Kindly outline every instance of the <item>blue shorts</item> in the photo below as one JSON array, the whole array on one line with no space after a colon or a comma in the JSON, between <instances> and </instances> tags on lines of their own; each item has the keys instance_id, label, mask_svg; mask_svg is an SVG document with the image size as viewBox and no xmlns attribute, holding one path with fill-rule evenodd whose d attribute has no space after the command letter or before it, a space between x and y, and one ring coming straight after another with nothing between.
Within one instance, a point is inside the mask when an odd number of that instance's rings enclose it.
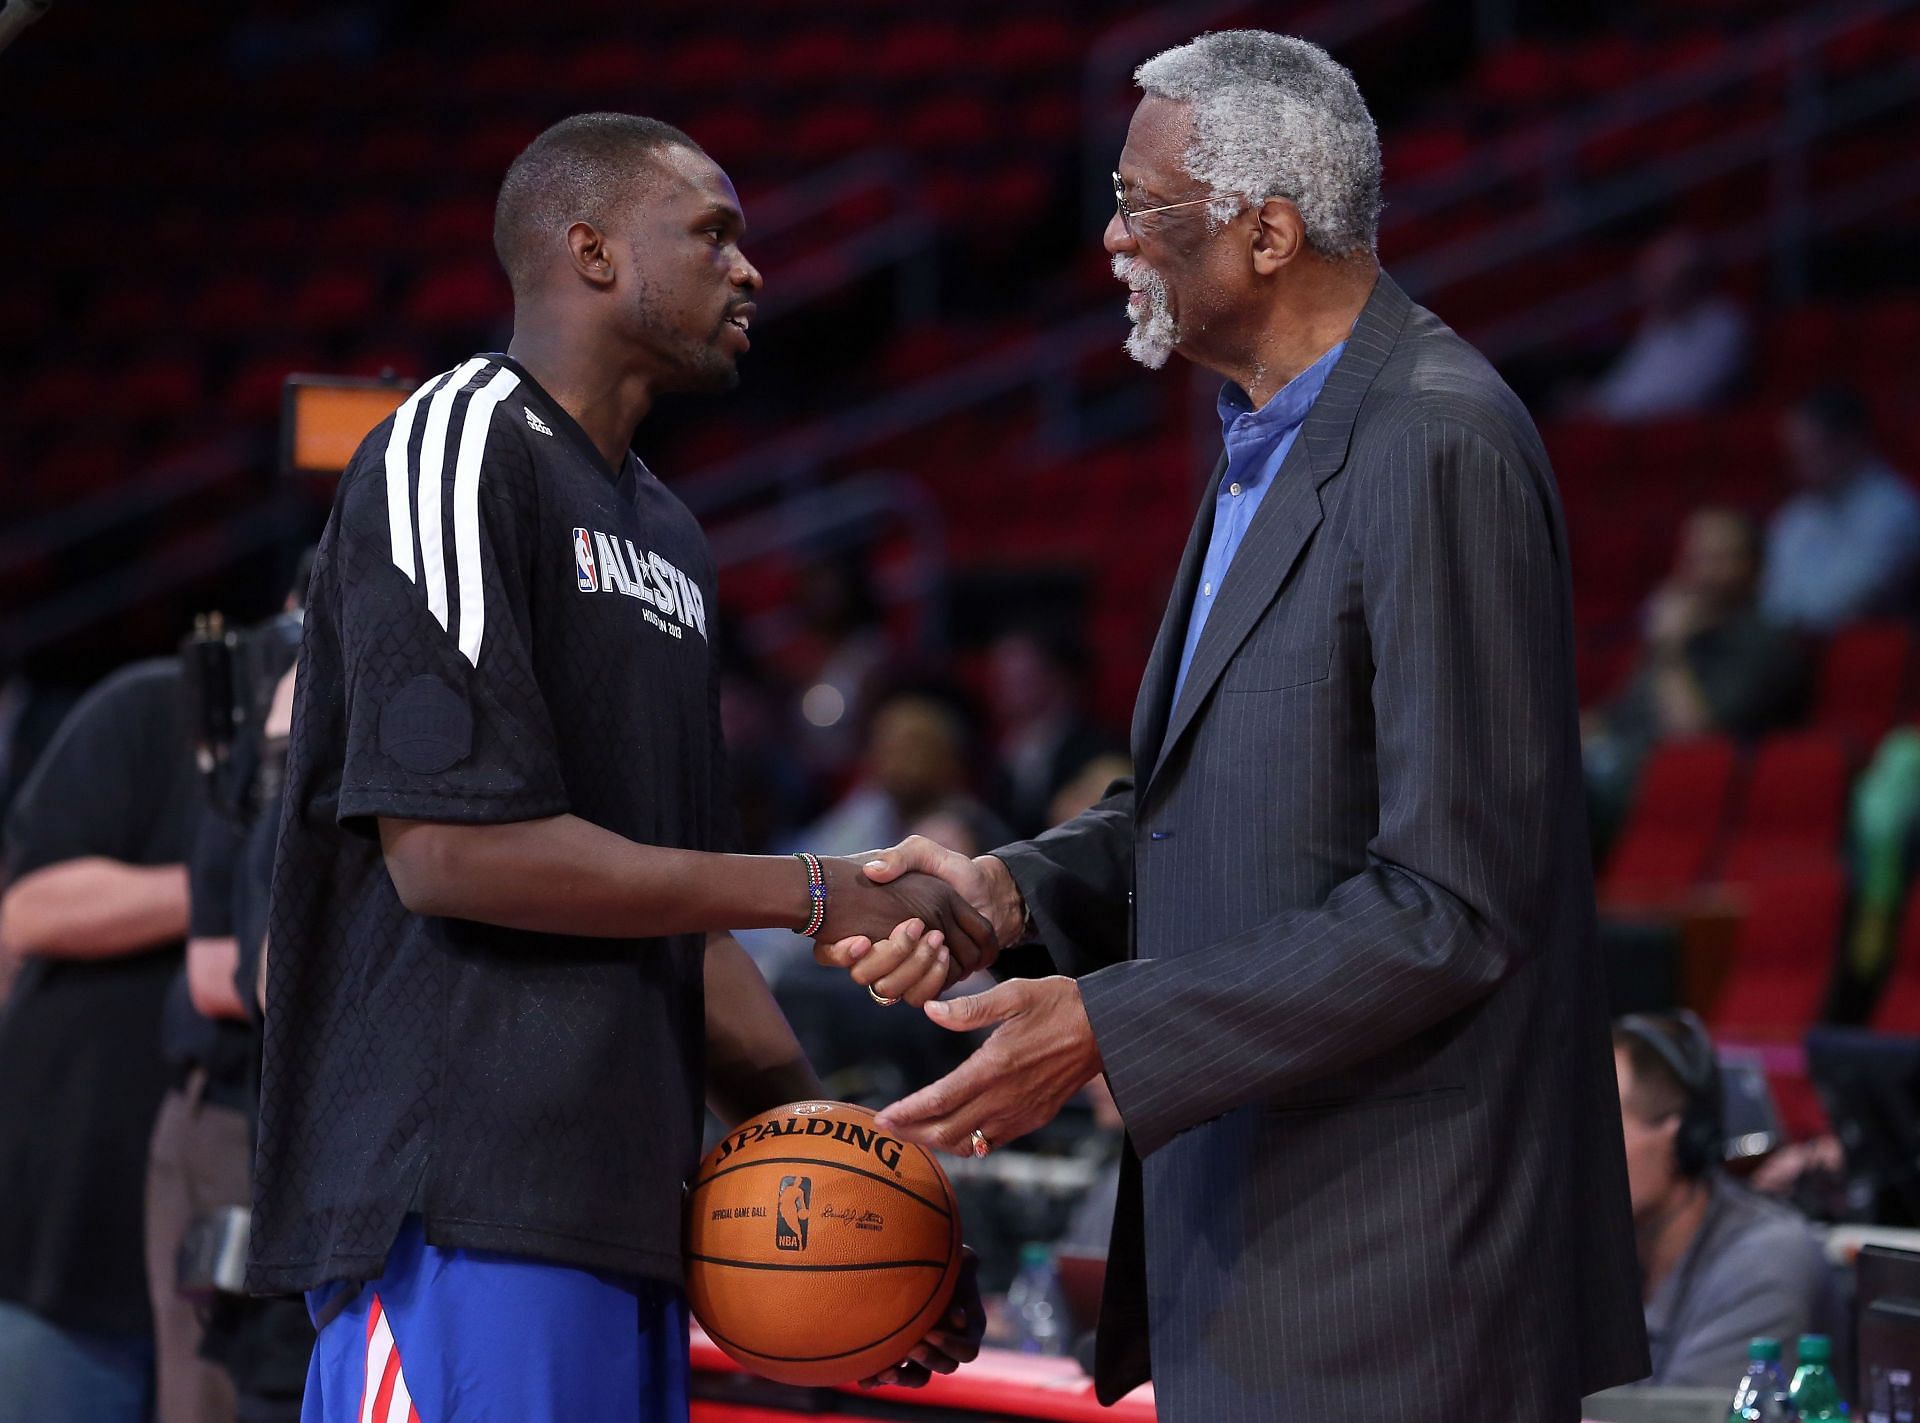
<instances>
[{"instance_id":1,"label":"blue shorts","mask_svg":"<svg viewBox=\"0 0 1920 1423\"><path fill-rule=\"evenodd\" d=\"M321 1327L310 1365L301 1423L685 1423L688 1418L688 1324L682 1293L667 1284L622 1278L486 1252L438 1249L426 1244L419 1219L409 1218L389 1254L385 1274L365 1284L334 1283L308 1293L307 1303L317 1323L351 1291L351 1301Z\"/></svg>"}]
</instances>

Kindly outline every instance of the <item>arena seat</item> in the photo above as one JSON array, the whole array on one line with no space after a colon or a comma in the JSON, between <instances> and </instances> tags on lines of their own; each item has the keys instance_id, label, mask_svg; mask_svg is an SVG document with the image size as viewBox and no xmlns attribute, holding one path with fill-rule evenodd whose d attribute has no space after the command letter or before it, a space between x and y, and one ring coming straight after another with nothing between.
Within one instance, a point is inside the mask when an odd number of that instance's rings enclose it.
<instances>
[{"instance_id":1,"label":"arena seat","mask_svg":"<svg viewBox=\"0 0 1920 1423\"><path fill-rule=\"evenodd\" d=\"M1084 150L1083 63L1097 36L1149 7L1143 0L1068 0L1052 8L981 6L935 17L870 0L833 21L769 0L726 14L683 0L635 11L603 0L557 9L480 0L454 17L424 16L383 36L385 51L342 84L337 66L297 55L250 85L161 83L187 34L213 54L233 18L217 7L142 30L140 64L100 86L97 118L126 132L127 145L103 148L91 127L50 131L31 156L0 153L0 174L25 197L141 205L153 274L100 286L80 251L42 253L31 234L0 233L0 250L46 267L45 289L8 296L0 325L28 361L0 431L25 485L59 487L57 453L121 369L139 367L145 419L255 421L237 433L260 437L277 412L273 350L293 342L322 370L361 365L355 347L419 353L413 371L441 369L496 332L506 299L486 252L496 171L538 125L571 107L640 108L684 125L730 169L749 202L842 156L910 144L919 200L945 220L940 275L992 270L1029 219L1063 230L1092 157ZM1568 509L1584 694L1610 690L1639 607L1669 562L1677 519L1707 498L1763 512L1781 491L1777 412L1816 372L1865 380L1888 414L1886 446L1898 464L1920 475L1920 424L1896 402L1898 363L1920 348L1920 303L1853 285L1779 314L1756 299L1755 379L1749 403L1646 431L1550 419L1544 427ZM1678 0L1630 6L1634 21L1451 57L1412 101L1381 112L1389 188L1381 243L1390 267L1439 244L1466 242L1541 198L1539 175L1436 208L1412 201L1505 154L1551 150L1563 119L1649 76L1678 74L1724 52L1733 26L1794 11L1784 0ZM1422 298L1471 338L1478 323L1629 271L1643 233L1604 227ZM1179 496L1170 528L1125 532L1112 560L1132 576L1163 581L1187 524L1190 411L1170 398L1141 442L1166 441L1155 479ZM1010 265L1043 285L1005 294L1028 332L1076 303L1111 300L1111 278L1093 245L1045 242ZM959 549L1041 546L1058 513L1022 497L1002 502L976 534L964 490L937 492ZM1811 157L1808 199L1909 158L1901 124L1823 144ZM1900 15L1854 29L1830 48L1837 73L1873 68L1920 40L1920 21ZM1752 219L1765 192L1744 172L1711 179L1677 208L1718 230ZM1608 163L1647 163L1702 119L1685 115L1601 134ZM842 390L886 388L928 370L940 343L930 340L903 366L849 349ZM8 55L23 93L54 92L78 52L32 47ZM885 218L833 212L754 257L784 259ZM1704 109L1718 125L1750 123L1779 105L1777 75ZM1884 720L1884 696L1847 691L1820 725L1857 738ZM947 428L916 433L910 465L931 484L969 476L942 463ZM768 436L771 419L742 402L729 407L728 442L749 447ZM697 469L698 422L688 421L661 468ZM350 196L335 208L314 203L315 179L350 172ZM1396 45L1391 27L1341 53L1367 81L1368 46ZM223 256L234 247L286 255L267 269ZM1017 473L1047 465L1055 451L1012 448ZM1131 646L1114 648L1120 688L1141 658ZM962 295L934 321L977 316ZM1102 579L1103 597L1131 598L1127 583ZM227 131L237 102L250 116L242 131ZM1076 457L1101 462L1110 451L1097 441Z\"/></svg>"},{"instance_id":2,"label":"arena seat","mask_svg":"<svg viewBox=\"0 0 1920 1423\"><path fill-rule=\"evenodd\" d=\"M1750 885L1780 873L1830 864L1838 854L1852 760L1846 740L1830 732L1783 733L1765 739L1757 748L1718 877L1728 883Z\"/></svg>"},{"instance_id":3,"label":"arena seat","mask_svg":"<svg viewBox=\"0 0 1920 1423\"><path fill-rule=\"evenodd\" d=\"M1836 862L1825 866L1785 871L1757 879L1743 888L1745 913L1735 937L1730 974L1706 1018L1717 1034L1767 1040L1796 1039L1819 1018L1831 977L1846 904L1846 877Z\"/></svg>"},{"instance_id":4,"label":"arena seat","mask_svg":"<svg viewBox=\"0 0 1920 1423\"><path fill-rule=\"evenodd\" d=\"M1913 639L1911 630L1904 622L1876 621L1843 628L1830 640L1824 654L1813 718L1817 728L1845 737L1858 757L1868 754L1893 725L1904 704Z\"/></svg>"},{"instance_id":5,"label":"arena seat","mask_svg":"<svg viewBox=\"0 0 1920 1423\"><path fill-rule=\"evenodd\" d=\"M1665 742L1652 753L1643 769L1628 818L1609 857L1600 888L1600 899L1609 908L1650 907L1682 899L1700 880L1719 842L1739 770L1739 754L1733 742L1724 736Z\"/></svg>"}]
</instances>

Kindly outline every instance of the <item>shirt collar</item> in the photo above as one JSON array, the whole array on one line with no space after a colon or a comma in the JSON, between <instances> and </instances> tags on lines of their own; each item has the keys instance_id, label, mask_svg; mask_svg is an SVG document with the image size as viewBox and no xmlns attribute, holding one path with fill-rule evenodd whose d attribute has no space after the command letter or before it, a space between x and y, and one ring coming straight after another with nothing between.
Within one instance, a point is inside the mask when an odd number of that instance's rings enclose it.
<instances>
[{"instance_id":1,"label":"shirt collar","mask_svg":"<svg viewBox=\"0 0 1920 1423\"><path fill-rule=\"evenodd\" d=\"M629 449L619 468L609 467L604 456L576 420L551 396L519 361L503 353L494 353L486 357L507 367L521 378L521 396L540 406L544 417L597 471L617 485L621 483L629 468L637 467L644 469Z\"/></svg>"},{"instance_id":2,"label":"shirt collar","mask_svg":"<svg viewBox=\"0 0 1920 1423\"><path fill-rule=\"evenodd\" d=\"M1273 444L1303 422L1348 344L1344 340L1334 345L1256 410L1244 390L1231 380L1222 386L1217 404L1225 438L1234 445L1250 441Z\"/></svg>"}]
</instances>

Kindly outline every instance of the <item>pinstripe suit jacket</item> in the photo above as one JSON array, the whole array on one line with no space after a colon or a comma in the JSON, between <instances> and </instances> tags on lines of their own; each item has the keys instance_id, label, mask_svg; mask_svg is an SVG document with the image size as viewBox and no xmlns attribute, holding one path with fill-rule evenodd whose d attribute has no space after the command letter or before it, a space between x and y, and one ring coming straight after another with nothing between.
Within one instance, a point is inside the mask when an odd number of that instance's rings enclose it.
<instances>
[{"instance_id":1,"label":"pinstripe suit jacket","mask_svg":"<svg viewBox=\"0 0 1920 1423\"><path fill-rule=\"evenodd\" d=\"M1109 1401L1148 1376L1171 1423L1282 1419L1577 1419L1580 1395L1648 1372L1581 799L1566 536L1547 457L1526 411L1482 357L1383 274L1223 582L1177 705L1168 703L1215 500L1207 490L1139 696L1131 741L1137 778L1070 825L1002 852L1058 965L1080 985L1129 1138L1098 1345L1098 1389Z\"/></svg>"}]
</instances>

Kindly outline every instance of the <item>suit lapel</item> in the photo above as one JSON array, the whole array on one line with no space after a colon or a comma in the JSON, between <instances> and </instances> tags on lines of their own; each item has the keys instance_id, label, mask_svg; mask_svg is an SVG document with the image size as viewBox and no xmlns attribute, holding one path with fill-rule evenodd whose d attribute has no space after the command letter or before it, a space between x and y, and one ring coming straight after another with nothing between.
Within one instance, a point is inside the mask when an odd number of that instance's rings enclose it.
<instances>
[{"instance_id":1,"label":"suit lapel","mask_svg":"<svg viewBox=\"0 0 1920 1423\"><path fill-rule=\"evenodd\" d=\"M1155 764L1156 754L1168 721L1173 684L1184 642L1193 599L1210 539L1218 482L1228 463L1224 451L1208 478L1137 697L1130 737L1132 759L1138 775Z\"/></svg>"},{"instance_id":2,"label":"suit lapel","mask_svg":"<svg viewBox=\"0 0 1920 1423\"><path fill-rule=\"evenodd\" d=\"M1358 408L1396 342L1412 303L1383 270L1339 358L1245 535L1202 632L1184 686L1151 759L1136 762L1154 768L1141 784L1149 784L1192 723L1232 656L1279 591L1322 517L1319 488L1343 467ZM1175 670L1192 598L1191 577L1184 561L1177 603L1182 613L1170 647ZM1209 486L1206 530L1196 529L1199 553L1190 539L1188 554L1196 572L1211 531L1210 511L1217 471ZM1155 647L1156 663L1167 650L1174 607Z\"/></svg>"}]
</instances>

